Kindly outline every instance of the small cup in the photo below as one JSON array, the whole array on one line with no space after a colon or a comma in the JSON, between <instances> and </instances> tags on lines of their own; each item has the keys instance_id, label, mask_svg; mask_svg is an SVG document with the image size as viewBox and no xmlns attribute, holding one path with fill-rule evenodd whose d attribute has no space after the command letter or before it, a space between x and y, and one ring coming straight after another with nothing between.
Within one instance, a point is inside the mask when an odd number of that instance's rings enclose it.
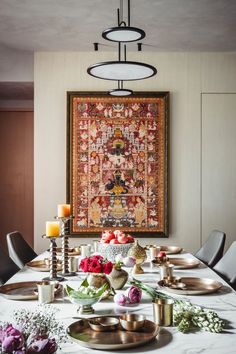
<instances>
[{"instance_id":1,"label":"small cup","mask_svg":"<svg viewBox=\"0 0 236 354\"><path fill-rule=\"evenodd\" d=\"M69 262L69 272L77 272L78 270L78 259L75 257L69 257L68 264Z\"/></svg>"},{"instance_id":2,"label":"small cup","mask_svg":"<svg viewBox=\"0 0 236 354\"><path fill-rule=\"evenodd\" d=\"M52 303L54 300L54 295L55 283L54 283L47 281L43 281L38 283L37 282L38 294L38 301L41 303Z\"/></svg>"},{"instance_id":3,"label":"small cup","mask_svg":"<svg viewBox=\"0 0 236 354\"><path fill-rule=\"evenodd\" d=\"M158 246L152 245L154 246L150 246L149 250L150 254L150 259L151 261L157 257L160 251L160 247Z\"/></svg>"},{"instance_id":4,"label":"small cup","mask_svg":"<svg viewBox=\"0 0 236 354\"><path fill-rule=\"evenodd\" d=\"M174 265L170 264L164 264L166 265L161 265L159 266L160 272L160 279L162 280L166 278L170 278L169 279L173 277L173 271Z\"/></svg>"},{"instance_id":5,"label":"small cup","mask_svg":"<svg viewBox=\"0 0 236 354\"><path fill-rule=\"evenodd\" d=\"M160 326L171 326L173 321L173 300L169 299L155 299L157 300L153 301L153 310L154 322Z\"/></svg>"},{"instance_id":6,"label":"small cup","mask_svg":"<svg viewBox=\"0 0 236 354\"><path fill-rule=\"evenodd\" d=\"M91 245L89 244L82 244L80 245L81 251L81 256L84 257L89 257L91 254Z\"/></svg>"},{"instance_id":7,"label":"small cup","mask_svg":"<svg viewBox=\"0 0 236 354\"><path fill-rule=\"evenodd\" d=\"M99 240L93 240L93 251L94 253L98 252L98 248Z\"/></svg>"}]
</instances>

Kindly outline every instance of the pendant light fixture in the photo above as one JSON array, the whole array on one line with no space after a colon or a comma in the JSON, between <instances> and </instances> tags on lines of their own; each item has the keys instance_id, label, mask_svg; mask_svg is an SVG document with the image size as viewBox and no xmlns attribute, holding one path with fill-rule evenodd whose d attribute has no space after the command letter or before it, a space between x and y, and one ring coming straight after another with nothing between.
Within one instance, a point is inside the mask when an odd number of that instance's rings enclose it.
<instances>
[{"instance_id":1,"label":"pendant light fixture","mask_svg":"<svg viewBox=\"0 0 236 354\"><path fill-rule=\"evenodd\" d=\"M128 96L133 94L133 91L129 89L125 89L123 86L123 81L118 81L118 87L117 89L113 89L109 91L108 90L108 94L110 94L110 95L119 97L119 96L123 97L121 96Z\"/></svg>"},{"instance_id":2,"label":"pendant light fixture","mask_svg":"<svg viewBox=\"0 0 236 354\"><path fill-rule=\"evenodd\" d=\"M117 14L118 26L116 27L109 28L103 31L102 36L104 39L116 42L132 42L140 40L144 38L146 34L143 30L135 27L131 27L130 24L130 0L128 0L128 1L127 24L123 19L123 0L120 0L120 9L117 9Z\"/></svg>"},{"instance_id":3,"label":"pendant light fixture","mask_svg":"<svg viewBox=\"0 0 236 354\"><path fill-rule=\"evenodd\" d=\"M127 81L142 80L156 75L157 71L155 67L149 64L136 61L128 61L126 57L126 44L123 43L131 42L143 39L145 36L145 32L141 29L130 26L130 0L128 0L127 23L123 20L123 0L120 0L120 9L117 9L118 26L116 27L109 28L103 31L102 36L103 38L114 42L118 42L118 60L102 62L90 66L87 70L88 74L99 79L110 80L114 80L118 82L118 89L110 90L109 94L118 96L122 96L122 91L125 95L132 94L132 90L123 89L123 81Z\"/></svg>"}]
</instances>

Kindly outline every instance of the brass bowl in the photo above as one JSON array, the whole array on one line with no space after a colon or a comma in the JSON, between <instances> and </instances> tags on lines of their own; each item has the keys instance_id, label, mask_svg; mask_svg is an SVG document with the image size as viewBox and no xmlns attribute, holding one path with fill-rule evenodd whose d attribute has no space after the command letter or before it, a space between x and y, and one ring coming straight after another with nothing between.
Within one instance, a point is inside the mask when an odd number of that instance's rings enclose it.
<instances>
[{"instance_id":1,"label":"brass bowl","mask_svg":"<svg viewBox=\"0 0 236 354\"><path fill-rule=\"evenodd\" d=\"M99 317L92 319L88 320L88 323L91 329L95 331L102 332L111 331L116 330L119 324L119 319L114 317Z\"/></svg>"},{"instance_id":2,"label":"brass bowl","mask_svg":"<svg viewBox=\"0 0 236 354\"><path fill-rule=\"evenodd\" d=\"M141 315L131 314L127 314L120 316L120 323L123 329L124 329L127 331L136 331L143 327L145 322L145 316Z\"/></svg>"}]
</instances>

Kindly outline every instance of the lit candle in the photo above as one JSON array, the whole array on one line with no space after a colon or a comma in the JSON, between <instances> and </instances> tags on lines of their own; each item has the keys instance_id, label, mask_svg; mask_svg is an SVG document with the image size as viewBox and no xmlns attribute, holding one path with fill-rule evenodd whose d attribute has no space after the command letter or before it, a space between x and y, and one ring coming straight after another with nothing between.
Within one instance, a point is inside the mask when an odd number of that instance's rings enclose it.
<instances>
[{"instance_id":1,"label":"lit candle","mask_svg":"<svg viewBox=\"0 0 236 354\"><path fill-rule=\"evenodd\" d=\"M71 207L70 204L58 204L58 217L69 217L70 215L71 209L70 211Z\"/></svg>"},{"instance_id":2,"label":"lit candle","mask_svg":"<svg viewBox=\"0 0 236 354\"><path fill-rule=\"evenodd\" d=\"M56 221L47 221L46 224L46 236L49 237L58 237L60 234L60 222Z\"/></svg>"}]
</instances>

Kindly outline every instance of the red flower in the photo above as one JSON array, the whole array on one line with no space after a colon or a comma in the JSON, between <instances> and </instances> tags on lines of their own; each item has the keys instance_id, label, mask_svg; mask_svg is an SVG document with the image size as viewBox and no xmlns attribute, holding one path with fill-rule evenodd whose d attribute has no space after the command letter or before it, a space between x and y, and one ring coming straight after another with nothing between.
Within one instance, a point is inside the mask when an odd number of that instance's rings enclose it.
<instances>
[{"instance_id":1,"label":"red flower","mask_svg":"<svg viewBox=\"0 0 236 354\"><path fill-rule=\"evenodd\" d=\"M83 258L80 263L80 267L83 272L88 272L89 270L89 266L90 260L87 256L86 258Z\"/></svg>"},{"instance_id":2,"label":"red flower","mask_svg":"<svg viewBox=\"0 0 236 354\"><path fill-rule=\"evenodd\" d=\"M100 264L99 260L94 259L93 261L92 259L89 265L89 270L88 270L89 272L98 273L102 273L103 271L103 267L101 263Z\"/></svg>"},{"instance_id":3,"label":"red flower","mask_svg":"<svg viewBox=\"0 0 236 354\"><path fill-rule=\"evenodd\" d=\"M113 263L111 262L106 262L108 263L104 263L103 266L103 273L108 274L110 274L112 270L113 266Z\"/></svg>"},{"instance_id":4,"label":"red flower","mask_svg":"<svg viewBox=\"0 0 236 354\"><path fill-rule=\"evenodd\" d=\"M93 255L93 256L82 259L80 263L80 269L84 272L102 273L109 274L112 270L113 266L112 262L106 261L102 256L98 255Z\"/></svg>"}]
</instances>

